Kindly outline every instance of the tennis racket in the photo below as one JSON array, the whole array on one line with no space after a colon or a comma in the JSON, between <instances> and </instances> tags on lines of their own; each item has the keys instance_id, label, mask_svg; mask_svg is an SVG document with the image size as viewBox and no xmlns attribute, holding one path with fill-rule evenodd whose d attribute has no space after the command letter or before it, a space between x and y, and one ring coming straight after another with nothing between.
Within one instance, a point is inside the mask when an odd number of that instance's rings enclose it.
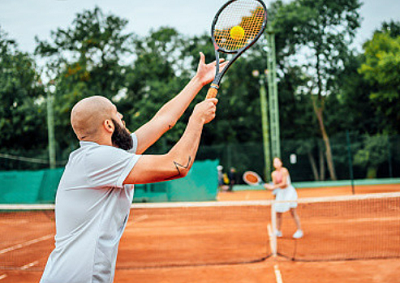
<instances>
[{"instance_id":1,"label":"tennis racket","mask_svg":"<svg viewBox=\"0 0 400 283\"><path fill-rule=\"evenodd\" d=\"M262 187L265 183L262 179L256 172L250 171L246 171L243 175L243 181L249 185L253 186L262 185ZM272 192L273 196L277 194L279 189L274 189ZM270 184L272 184L271 182Z\"/></svg>"},{"instance_id":2,"label":"tennis racket","mask_svg":"<svg viewBox=\"0 0 400 283\"><path fill-rule=\"evenodd\" d=\"M266 27L267 21L267 10L265 4L260 0L230 0L221 7L214 18L211 30L211 36L215 51L216 62L220 62L219 53L233 54L233 56L222 70L218 70L220 65L216 64L216 75L208 91L206 98L214 98L217 96L219 85L223 76L232 64L248 49L259 39Z\"/></svg>"},{"instance_id":3,"label":"tennis racket","mask_svg":"<svg viewBox=\"0 0 400 283\"><path fill-rule=\"evenodd\" d=\"M260 185L264 185L265 183L262 179L256 172L250 171L246 171L243 175L243 181L249 185L253 186Z\"/></svg>"}]
</instances>

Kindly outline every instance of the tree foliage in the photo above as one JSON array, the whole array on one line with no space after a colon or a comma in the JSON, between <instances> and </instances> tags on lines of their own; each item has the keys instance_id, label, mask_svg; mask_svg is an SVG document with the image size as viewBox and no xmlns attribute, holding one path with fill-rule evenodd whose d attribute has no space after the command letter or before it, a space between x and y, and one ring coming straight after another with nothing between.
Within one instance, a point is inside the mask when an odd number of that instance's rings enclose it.
<instances>
[{"instance_id":1,"label":"tree foliage","mask_svg":"<svg viewBox=\"0 0 400 283\"><path fill-rule=\"evenodd\" d=\"M363 145L363 147L357 151L354 157L354 161L355 165L363 166L368 168L366 178L376 178L379 165L380 165L388 160L389 149L389 140L387 135L382 135L378 134L373 136L365 135Z\"/></svg>"},{"instance_id":2,"label":"tree foliage","mask_svg":"<svg viewBox=\"0 0 400 283\"><path fill-rule=\"evenodd\" d=\"M126 32L128 21L112 14L105 14L97 7L77 14L69 27L52 31L50 41L37 39L36 54L45 65L39 69L30 55L19 51L15 42L0 32L1 61L0 84L1 109L0 122L2 151L23 149L30 150L31 156L46 155L47 135L45 94L55 96L56 139L58 144L58 160L66 160L70 151L79 145L70 125L70 111L74 104L82 98L94 95L103 95L112 100L123 115L129 129L134 131L153 117L160 107L179 92L195 73L200 51L205 54L207 63L215 59L214 51L209 34L190 36L180 34L176 29L165 26L151 31L144 37ZM399 46L400 24L396 22L384 22L371 39L365 43L362 55L348 48L360 23L359 1L296 0L289 2L277 0L269 6L269 19L275 32L277 61L281 143L285 151L304 156L314 179L324 180L326 163L333 168L340 168L347 163L346 143L340 143L346 130L365 137L354 148L356 166L371 172L383 163L373 163L374 156L370 151L376 151L382 134L399 134ZM224 77L221 85L216 119L205 127L201 146L215 146L219 151L237 149L233 144L248 144L246 151L238 152L232 160L244 168L252 164L261 165L261 145L262 139L260 101L260 80L252 76L253 69L263 73L267 66L265 46L265 39L261 39L232 66ZM194 104L204 99L208 90L205 86L173 129L148 151L155 153L165 153L181 136ZM330 158L328 151L331 135L333 141ZM44 83L39 80L40 74Z\"/></svg>"},{"instance_id":3,"label":"tree foliage","mask_svg":"<svg viewBox=\"0 0 400 283\"><path fill-rule=\"evenodd\" d=\"M287 4L279 3L275 16L273 25L278 35L278 45L281 49L279 54L287 57L285 66L298 65L306 75L307 81L303 87L310 97L324 144L327 163L331 179L336 179L335 169L326 121L325 109L327 100L334 100L334 96L338 89L337 78L342 71L349 52L348 47L355 35L355 31L360 25L360 18L358 10L361 4L358 0L345 1L323 0L295 0Z\"/></svg>"},{"instance_id":4,"label":"tree foliage","mask_svg":"<svg viewBox=\"0 0 400 283\"><path fill-rule=\"evenodd\" d=\"M44 89L41 83L33 58L26 53L19 51L15 41L8 38L5 32L0 29L0 99L1 103L0 112L0 133L1 131L0 145L1 151L6 153L23 154L28 150L39 149L41 144L46 144L47 132L45 116L45 106L43 103Z\"/></svg>"},{"instance_id":5,"label":"tree foliage","mask_svg":"<svg viewBox=\"0 0 400 283\"><path fill-rule=\"evenodd\" d=\"M372 39L364 44L365 55L365 61L359 69L360 74L362 74L365 80L370 84L371 88L370 99L382 114L389 118L386 124L386 130L392 133L400 131L400 36L393 38L387 33L375 33Z\"/></svg>"},{"instance_id":6,"label":"tree foliage","mask_svg":"<svg viewBox=\"0 0 400 283\"><path fill-rule=\"evenodd\" d=\"M77 14L70 28L59 29L51 32L51 42L43 41L37 38L37 46L35 53L46 61L45 77L55 88L54 94L55 100L55 112L56 138L58 142L59 149L71 148L77 144L69 123L69 114L74 104L83 98L94 95L102 95L112 100L124 86L126 69L123 61L132 53L129 45L134 35L123 32L128 22L114 15L104 15L99 7L92 10L87 10Z\"/></svg>"}]
</instances>

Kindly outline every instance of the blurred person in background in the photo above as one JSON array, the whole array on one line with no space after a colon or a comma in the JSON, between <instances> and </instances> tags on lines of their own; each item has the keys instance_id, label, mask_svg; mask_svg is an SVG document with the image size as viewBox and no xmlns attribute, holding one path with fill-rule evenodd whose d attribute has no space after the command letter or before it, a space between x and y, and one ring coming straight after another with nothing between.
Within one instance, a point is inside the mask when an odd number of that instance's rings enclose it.
<instances>
[{"instance_id":1,"label":"blurred person in background","mask_svg":"<svg viewBox=\"0 0 400 283\"><path fill-rule=\"evenodd\" d=\"M277 237L282 237L281 224L282 226L282 214L285 212L290 211L297 228L297 231L293 234L293 238L298 239L303 237L303 232L301 228L300 219L298 215L296 210L297 206L297 193L294 187L292 186L289 171L284 167L282 162L280 158L276 157L273 162L273 165L275 169L272 173L272 178L273 184L265 184L264 186L266 189L273 190L276 196L276 201L287 201L283 203L277 203L273 205L277 214L277 231L275 231Z\"/></svg>"}]
</instances>

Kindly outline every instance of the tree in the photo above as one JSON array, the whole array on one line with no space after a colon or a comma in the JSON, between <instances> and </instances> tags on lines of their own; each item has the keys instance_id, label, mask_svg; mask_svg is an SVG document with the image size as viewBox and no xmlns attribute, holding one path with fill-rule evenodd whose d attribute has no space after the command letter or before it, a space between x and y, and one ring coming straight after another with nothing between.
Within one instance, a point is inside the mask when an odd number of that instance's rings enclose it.
<instances>
[{"instance_id":1,"label":"tree","mask_svg":"<svg viewBox=\"0 0 400 283\"><path fill-rule=\"evenodd\" d=\"M47 152L43 151L38 155L37 151L43 150L47 144L47 135L45 117L45 106L43 103L44 89L42 85L33 59L26 53L19 51L16 43L13 39L8 39L6 33L0 29L0 99L1 103L0 112L0 133L1 131L0 145L1 151L11 154L24 155L32 156L32 150L36 151L36 157L45 157ZM7 169L12 169L14 165L11 164Z\"/></svg>"},{"instance_id":2,"label":"tree","mask_svg":"<svg viewBox=\"0 0 400 283\"><path fill-rule=\"evenodd\" d=\"M369 97L380 113L386 116L384 128L389 133L400 133L400 45L400 36L393 38L387 33L375 33L372 39L368 41L364 44L364 53L365 61L359 69L359 72L369 84L372 88Z\"/></svg>"},{"instance_id":3,"label":"tree","mask_svg":"<svg viewBox=\"0 0 400 283\"><path fill-rule=\"evenodd\" d=\"M344 62L348 55L348 47L354 37L356 29L360 26L360 18L358 10L361 4L358 0L342 0L338 1L330 0L296 0L285 5L281 5L274 19L273 26L280 38L284 38L284 47L281 52L289 57L288 63L292 65L299 65L308 75L309 81L305 87L310 95L315 115L318 121L319 129L326 149L325 153L331 179L335 181L336 175L332 155L330 142L324 115L327 98L338 91L336 77L343 69Z\"/></svg>"},{"instance_id":4,"label":"tree","mask_svg":"<svg viewBox=\"0 0 400 283\"><path fill-rule=\"evenodd\" d=\"M379 165L383 163L388 160L388 155L389 139L387 135L379 135L372 135L374 136L365 135L364 140L363 147L357 151L354 157L354 164L364 167L367 167L367 178L376 178Z\"/></svg>"},{"instance_id":5,"label":"tree","mask_svg":"<svg viewBox=\"0 0 400 283\"><path fill-rule=\"evenodd\" d=\"M371 87L367 80L358 72L358 70L365 60L363 54L354 55L350 54L348 59L345 64L344 69L338 78L340 90L338 97L340 102L337 117L342 119L340 121L341 128L337 130L342 132L347 130L357 134L372 134L379 133L386 123L386 117L378 112L374 103L370 100L369 95L371 91Z\"/></svg>"},{"instance_id":6,"label":"tree","mask_svg":"<svg viewBox=\"0 0 400 283\"><path fill-rule=\"evenodd\" d=\"M394 21L392 20L388 22L384 21L382 24L381 28L376 30L374 34L377 33L386 33L393 38L400 36L400 21Z\"/></svg>"},{"instance_id":7,"label":"tree","mask_svg":"<svg viewBox=\"0 0 400 283\"><path fill-rule=\"evenodd\" d=\"M114 99L120 91L124 89L127 58L131 53L130 44L134 35L122 32L129 21L113 15L104 15L99 7L92 10L86 10L76 15L71 27L64 29L59 28L51 33L52 42L42 41L36 38L37 44L35 53L47 62L43 71L45 79L54 84L55 88L55 112L56 116L55 125L57 129L56 136L59 148L69 150L77 145L77 141L71 130L69 119L70 111L75 103L83 98L94 95L102 95L110 99Z\"/></svg>"},{"instance_id":8,"label":"tree","mask_svg":"<svg viewBox=\"0 0 400 283\"><path fill-rule=\"evenodd\" d=\"M308 79L302 71L300 67L296 66L292 67L288 66L279 83L279 105L280 121L282 144L287 151L295 153L299 155L304 155L308 158L315 181L322 179L322 175L325 170L325 164L323 158L319 163L320 170L318 174L317 163L314 157L314 151L322 156L319 149L320 147L316 137L318 136L317 121L313 114L312 103L309 96L302 87L306 83Z\"/></svg>"},{"instance_id":9,"label":"tree","mask_svg":"<svg viewBox=\"0 0 400 283\"><path fill-rule=\"evenodd\" d=\"M135 130L151 119L164 104L178 94L178 93L188 81L193 71L189 70L190 64L185 64L187 61L182 54L184 39L175 29L167 27L162 27L158 29L150 31L149 35L142 37L136 37L132 45L132 49L135 50L135 58L132 64L126 67L125 82L126 89L124 94L118 102L119 108L131 130ZM152 152L165 152L170 145L175 144L178 139L183 132L185 125L182 121L189 117L184 113L184 117L158 142L147 151Z\"/></svg>"}]
</instances>

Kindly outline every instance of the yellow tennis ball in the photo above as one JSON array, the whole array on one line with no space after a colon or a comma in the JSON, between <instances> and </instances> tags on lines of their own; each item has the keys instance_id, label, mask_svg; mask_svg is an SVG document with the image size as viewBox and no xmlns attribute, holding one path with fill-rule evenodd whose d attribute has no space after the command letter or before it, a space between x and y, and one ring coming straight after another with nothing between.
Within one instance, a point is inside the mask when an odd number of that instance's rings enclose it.
<instances>
[{"instance_id":1,"label":"yellow tennis ball","mask_svg":"<svg viewBox=\"0 0 400 283\"><path fill-rule=\"evenodd\" d=\"M231 38L235 40L239 40L243 38L244 34L244 29L242 27L238 26L235 26L231 28L230 33Z\"/></svg>"}]
</instances>

